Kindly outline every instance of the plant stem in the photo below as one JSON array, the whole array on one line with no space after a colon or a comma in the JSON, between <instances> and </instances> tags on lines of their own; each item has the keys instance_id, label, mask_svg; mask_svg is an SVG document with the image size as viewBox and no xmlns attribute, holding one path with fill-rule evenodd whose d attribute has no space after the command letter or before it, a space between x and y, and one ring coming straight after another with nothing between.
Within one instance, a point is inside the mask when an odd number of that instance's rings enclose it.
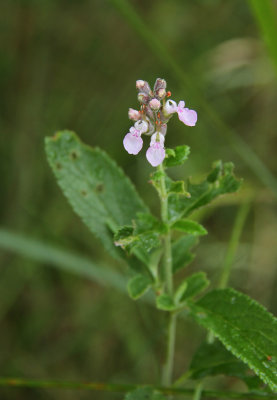
<instances>
[{"instance_id":1,"label":"plant stem","mask_svg":"<svg viewBox=\"0 0 277 400\"><path fill-rule=\"evenodd\" d=\"M103 383L87 382L80 382L49 380L20 379L18 378L4 378L0 377L0 387L15 387L38 388L42 389L45 388L55 388L77 390L89 390L105 392L113 392L126 393L143 386L144 385L126 384ZM247 392L243 393L226 391L208 390L209 391L204 390L202 394L204 398L218 398L254 400L277 400L277 395L272 393ZM174 388L156 387L156 386L152 389L159 391L165 395L173 395L188 396L190 399L195 390L191 388Z\"/></svg>"},{"instance_id":2,"label":"plant stem","mask_svg":"<svg viewBox=\"0 0 277 400\"><path fill-rule=\"evenodd\" d=\"M203 388L203 383L201 382L196 386L193 398L193 400L201 400Z\"/></svg>"},{"instance_id":3,"label":"plant stem","mask_svg":"<svg viewBox=\"0 0 277 400\"><path fill-rule=\"evenodd\" d=\"M227 286L231 271L232 266L239 242L243 227L250 208L249 201L241 205L238 211L232 231L230 240L228 246L226 255L224 261L221 276L219 282L218 287L223 289Z\"/></svg>"},{"instance_id":4,"label":"plant stem","mask_svg":"<svg viewBox=\"0 0 277 400\"><path fill-rule=\"evenodd\" d=\"M170 295L172 295L173 291L172 263L171 242L171 234L170 229L166 234L164 238L164 276L166 288L166 292ZM168 222L168 198L165 181L164 169L162 164L158 166L158 171L161 172L160 185L160 190L161 212L161 216L162 220L166 225Z\"/></svg>"},{"instance_id":5,"label":"plant stem","mask_svg":"<svg viewBox=\"0 0 277 400\"><path fill-rule=\"evenodd\" d=\"M173 372L174 362L175 336L176 338L176 322L177 316L175 312L168 312L167 340L166 361L164 367L162 377L162 384L166 386L171 385ZM165 234L164 241L164 270L165 290L168 295L172 295L174 290L173 283L172 261L171 240L171 234L170 230ZM164 170L162 163L158 168L158 171L161 172L160 185L161 214L162 221L166 224L168 224L168 197L166 189Z\"/></svg>"}]
</instances>

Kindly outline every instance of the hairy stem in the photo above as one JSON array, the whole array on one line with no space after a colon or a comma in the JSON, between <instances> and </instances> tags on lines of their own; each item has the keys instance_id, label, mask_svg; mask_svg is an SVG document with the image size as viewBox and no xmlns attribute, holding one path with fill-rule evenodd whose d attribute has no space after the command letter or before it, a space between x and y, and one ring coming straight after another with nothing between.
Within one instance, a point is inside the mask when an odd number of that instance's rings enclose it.
<instances>
[{"instance_id":1,"label":"hairy stem","mask_svg":"<svg viewBox=\"0 0 277 400\"><path fill-rule=\"evenodd\" d=\"M168 312L167 330L166 361L164 366L162 378L162 384L166 386L171 385L173 372L174 362L175 336L176 338L176 321L177 317L174 312ZM167 294L172 295L174 290L173 285L172 261L171 240L171 234L170 229L166 234L164 238L164 257L163 261L164 268L163 272L165 283L165 289ZM161 165L157 168L161 172L160 185L161 215L162 220L166 225L168 222L168 197L167 193L163 166Z\"/></svg>"}]
</instances>

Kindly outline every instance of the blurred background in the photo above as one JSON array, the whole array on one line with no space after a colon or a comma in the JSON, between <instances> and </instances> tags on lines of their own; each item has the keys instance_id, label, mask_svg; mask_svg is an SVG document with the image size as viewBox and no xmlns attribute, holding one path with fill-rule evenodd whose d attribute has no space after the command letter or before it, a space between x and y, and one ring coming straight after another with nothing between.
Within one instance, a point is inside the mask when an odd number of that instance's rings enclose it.
<instances>
[{"instance_id":1,"label":"blurred background","mask_svg":"<svg viewBox=\"0 0 277 400\"><path fill-rule=\"evenodd\" d=\"M128 275L127 267L113 261L73 212L62 194L46 161L44 150L44 138L61 129L75 130L85 143L103 148L124 170L136 184L139 192L155 213L159 213L157 198L153 189L147 182L152 168L145 160L145 149L136 158L123 150L122 141L131 124L127 117L128 107L137 108L135 81L142 78L153 85L157 77L165 78L174 100L184 99L188 107L197 110L199 121L194 129L187 128L176 119L170 123L166 140L169 147L185 143L192 148L188 163L172 172L177 179L192 176L195 182L203 178L214 160L234 161L236 174L245 180L240 194L223 197L197 216L209 231L209 236L201 239L196 258L185 273L204 269L215 286L225 257L234 224L240 205L249 200L250 206L234 261L230 284L258 300L273 313L277 313L277 234L277 163L276 159L277 133L277 54L276 1L264 1L272 6L269 13L263 13L257 6L257 1L191 0L10 0L0 2L0 149L1 196L0 265L0 376L91 381L158 383L164 322L147 304L129 301L124 291L119 291L110 284L100 284L93 279L68 272L65 252L69 250L80 256L80 262L89 259L96 268L111 267L113 271ZM0 389L0 399L121 399L123 395L63 390ZM193 353L205 336L205 332L190 321L180 321L177 341L176 376L186 369ZM229 389L245 388L234 380L219 380L210 384Z\"/></svg>"}]
</instances>

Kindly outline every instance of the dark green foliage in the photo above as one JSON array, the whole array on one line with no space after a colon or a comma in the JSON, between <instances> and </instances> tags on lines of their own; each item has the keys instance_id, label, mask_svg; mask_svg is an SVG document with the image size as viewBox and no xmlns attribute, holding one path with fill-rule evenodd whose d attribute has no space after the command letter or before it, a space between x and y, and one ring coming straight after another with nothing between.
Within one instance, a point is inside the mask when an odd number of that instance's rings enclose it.
<instances>
[{"instance_id":1,"label":"dark green foliage","mask_svg":"<svg viewBox=\"0 0 277 400\"><path fill-rule=\"evenodd\" d=\"M212 332L215 336L219 338L226 348L248 365L273 391L277 391L277 319L270 314L267 310L258 303L247 296L232 289L225 289L211 291L195 304L191 303L191 312L196 321Z\"/></svg>"},{"instance_id":2,"label":"dark green foliage","mask_svg":"<svg viewBox=\"0 0 277 400\"><path fill-rule=\"evenodd\" d=\"M169 197L169 216L172 221L185 217L195 210L208 204L217 197L224 194L236 192L239 188L241 184L241 181L236 179L233 174L233 163L226 163L222 165L221 162L217 162L212 171L205 180L198 184L194 184L188 179L186 189L190 194L190 198L176 194L171 194Z\"/></svg>"},{"instance_id":3,"label":"dark green foliage","mask_svg":"<svg viewBox=\"0 0 277 400\"><path fill-rule=\"evenodd\" d=\"M192 262L194 258L194 254L191 253L190 250L193 247L198 243L198 240L196 236L192 235L187 235L182 237L175 242L173 243L172 250L173 266L173 270L174 274L176 272L187 265L191 262Z\"/></svg>"},{"instance_id":4,"label":"dark green foliage","mask_svg":"<svg viewBox=\"0 0 277 400\"><path fill-rule=\"evenodd\" d=\"M153 282L152 282L151 278L144 275L135 275L128 283L128 292L131 298L135 300L142 296L150 287Z\"/></svg>"},{"instance_id":5,"label":"dark green foliage","mask_svg":"<svg viewBox=\"0 0 277 400\"><path fill-rule=\"evenodd\" d=\"M147 208L142 202L129 179L125 176L123 172L107 154L101 150L92 148L82 143L74 133L69 131L58 132L53 138L46 138L46 149L48 160L51 166L59 184L65 195L75 211L82 219L89 228L102 242L106 248L113 255L117 257L119 253L114 245L113 234L120 226L130 225L135 217L137 212L147 212Z\"/></svg>"},{"instance_id":6,"label":"dark green foliage","mask_svg":"<svg viewBox=\"0 0 277 400\"><path fill-rule=\"evenodd\" d=\"M180 301L184 301L193 298L207 288L209 284L209 281L206 276L206 273L202 272L198 272L189 276L185 281L187 285L186 291L184 293L180 299Z\"/></svg>"},{"instance_id":7,"label":"dark green foliage","mask_svg":"<svg viewBox=\"0 0 277 400\"><path fill-rule=\"evenodd\" d=\"M200 224L194 221L187 219L181 219L183 220L179 220L172 225L172 228L176 230L182 231L182 232L197 236L206 235L207 233L206 229Z\"/></svg>"},{"instance_id":8,"label":"dark green foliage","mask_svg":"<svg viewBox=\"0 0 277 400\"><path fill-rule=\"evenodd\" d=\"M183 145L174 148L174 150L172 149L167 149L166 152L167 157L166 158L164 162L165 167L171 167L181 165L187 160L190 153L190 149L189 146Z\"/></svg>"},{"instance_id":9,"label":"dark green foliage","mask_svg":"<svg viewBox=\"0 0 277 400\"><path fill-rule=\"evenodd\" d=\"M193 379L200 379L208 376L212 376L220 374L236 377L244 381L248 385L249 389L255 389L262 385L259 378L251 373L248 366L237 358L230 352L216 339L213 343L209 344L207 342L203 342L196 352L189 367L189 377Z\"/></svg>"}]
</instances>

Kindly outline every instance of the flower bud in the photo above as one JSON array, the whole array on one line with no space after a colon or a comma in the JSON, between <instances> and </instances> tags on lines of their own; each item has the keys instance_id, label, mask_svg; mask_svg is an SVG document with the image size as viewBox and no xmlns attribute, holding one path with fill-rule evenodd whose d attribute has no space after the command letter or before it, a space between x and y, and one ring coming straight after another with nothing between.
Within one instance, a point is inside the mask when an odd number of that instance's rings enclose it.
<instances>
[{"instance_id":1,"label":"flower bud","mask_svg":"<svg viewBox=\"0 0 277 400\"><path fill-rule=\"evenodd\" d=\"M140 115L139 111L135 110L136 109L129 108L128 115L129 119L133 120L134 121L138 121L140 119Z\"/></svg>"},{"instance_id":2,"label":"flower bud","mask_svg":"<svg viewBox=\"0 0 277 400\"><path fill-rule=\"evenodd\" d=\"M155 99L153 99L149 102L149 106L150 106L152 110L157 111L158 111L161 105L160 101L154 98Z\"/></svg>"},{"instance_id":3,"label":"flower bud","mask_svg":"<svg viewBox=\"0 0 277 400\"><path fill-rule=\"evenodd\" d=\"M145 94L149 95L151 91L151 89L147 81L141 80L137 80L136 83L136 87L139 91L140 92L141 92Z\"/></svg>"},{"instance_id":4,"label":"flower bud","mask_svg":"<svg viewBox=\"0 0 277 400\"><path fill-rule=\"evenodd\" d=\"M143 93L141 91L138 95L138 100L140 103L147 104L149 100L149 97Z\"/></svg>"},{"instance_id":5,"label":"flower bud","mask_svg":"<svg viewBox=\"0 0 277 400\"><path fill-rule=\"evenodd\" d=\"M157 91L157 96L161 99L163 99L166 95L166 93L165 89L162 88Z\"/></svg>"},{"instance_id":6,"label":"flower bud","mask_svg":"<svg viewBox=\"0 0 277 400\"><path fill-rule=\"evenodd\" d=\"M167 84L165 80L160 78L158 78L155 83L154 88L154 92L157 93L159 89L165 89Z\"/></svg>"}]
</instances>

